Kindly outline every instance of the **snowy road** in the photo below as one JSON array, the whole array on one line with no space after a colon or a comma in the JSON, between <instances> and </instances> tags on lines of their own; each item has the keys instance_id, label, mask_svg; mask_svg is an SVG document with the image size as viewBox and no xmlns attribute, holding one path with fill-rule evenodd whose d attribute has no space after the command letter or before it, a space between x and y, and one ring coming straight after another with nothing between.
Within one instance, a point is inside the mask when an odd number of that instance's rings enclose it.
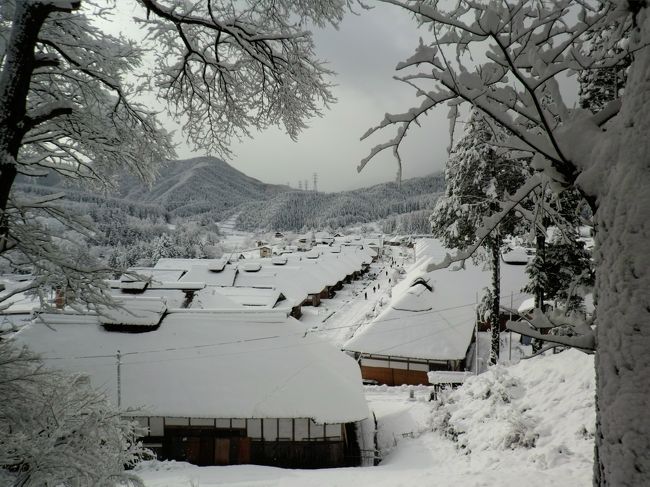
<instances>
[{"instance_id":1,"label":"snowy road","mask_svg":"<svg viewBox=\"0 0 650 487\"><path fill-rule=\"evenodd\" d=\"M354 333L361 325L372 320L390 300L390 288L395 284L392 270L389 259L385 258L371 265L370 272L361 279L345 285L341 290L337 292L333 299L324 300L318 308L304 307L301 321L312 328L312 332L320 334L337 346L342 346Z\"/></svg>"}]
</instances>

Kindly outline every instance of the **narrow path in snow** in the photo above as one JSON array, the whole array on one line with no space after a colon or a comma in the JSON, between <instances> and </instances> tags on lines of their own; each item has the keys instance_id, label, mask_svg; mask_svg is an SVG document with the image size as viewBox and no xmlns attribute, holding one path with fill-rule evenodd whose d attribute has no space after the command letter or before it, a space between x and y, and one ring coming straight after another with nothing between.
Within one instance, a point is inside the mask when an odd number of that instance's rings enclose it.
<instances>
[{"instance_id":1,"label":"narrow path in snow","mask_svg":"<svg viewBox=\"0 0 650 487\"><path fill-rule=\"evenodd\" d=\"M384 307L390 303L391 289L394 284L391 264L392 254L388 254L371 265L370 272L360 280L347 284L331 299L323 300L320 306L316 308L304 307L301 321L312 327L312 333L318 333L337 346L341 346L352 337L356 330L362 325L370 321L381 312ZM410 261L405 258L395 265L403 265Z\"/></svg>"}]
</instances>

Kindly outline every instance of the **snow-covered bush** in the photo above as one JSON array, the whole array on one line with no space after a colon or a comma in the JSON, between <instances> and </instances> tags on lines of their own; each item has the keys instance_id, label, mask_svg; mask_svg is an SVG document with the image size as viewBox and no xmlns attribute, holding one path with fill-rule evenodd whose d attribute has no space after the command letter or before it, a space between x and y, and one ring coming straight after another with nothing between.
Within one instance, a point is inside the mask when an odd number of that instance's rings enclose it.
<instances>
[{"instance_id":1,"label":"snow-covered bush","mask_svg":"<svg viewBox=\"0 0 650 487\"><path fill-rule=\"evenodd\" d=\"M475 450L491 449L498 450L522 447L529 448L534 446L538 435L534 430L535 424L533 418L512 401L522 396L522 387L518 380L510 375L505 367L496 366L487 373L476 378L472 378L460 389L442 395L444 401L434 416L433 424L447 436L457 442L459 448L465 449L468 454Z\"/></svg>"},{"instance_id":2,"label":"snow-covered bush","mask_svg":"<svg viewBox=\"0 0 650 487\"><path fill-rule=\"evenodd\" d=\"M136 424L122 419L103 394L92 389L84 376L70 376L44 369L40 360L25 349L17 349L6 341L0 341L0 445L0 485L39 486L114 486L119 481L131 480L131 485L140 485L139 478L124 471L126 467L135 464L146 452L137 440L141 432Z\"/></svg>"},{"instance_id":3,"label":"snow-covered bush","mask_svg":"<svg viewBox=\"0 0 650 487\"><path fill-rule=\"evenodd\" d=\"M574 350L569 350L559 354L531 359L510 367L494 366L486 373L470 378L458 389L445 391L439 395L439 401L433 413L431 424L433 428L458 444L458 448L469 453L479 451L500 451L512 449L531 449L531 460L546 466L565 460L576 451L583 451L588 457L591 453L595 423L593 357L584 355Z\"/></svg>"}]
</instances>

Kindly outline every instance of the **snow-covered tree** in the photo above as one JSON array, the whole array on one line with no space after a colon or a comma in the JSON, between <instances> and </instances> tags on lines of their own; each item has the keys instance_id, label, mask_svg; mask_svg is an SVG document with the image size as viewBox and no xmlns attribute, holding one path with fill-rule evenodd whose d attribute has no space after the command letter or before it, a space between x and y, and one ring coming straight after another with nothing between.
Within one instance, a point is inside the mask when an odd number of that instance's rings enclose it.
<instances>
[{"instance_id":1,"label":"snow-covered tree","mask_svg":"<svg viewBox=\"0 0 650 487\"><path fill-rule=\"evenodd\" d=\"M0 344L0 454L0 484L29 487L81 485L113 486L119 481L131 480L131 485L140 485L138 478L123 471L125 467L136 463L145 452L137 439L142 433L135 423L122 419L103 394L92 389L86 377L70 376L45 369L41 361L25 349L18 349L5 339Z\"/></svg>"},{"instance_id":2,"label":"snow-covered tree","mask_svg":"<svg viewBox=\"0 0 650 487\"><path fill-rule=\"evenodd\" d=\"M69 217L53 199L25 199L11 192L18 174L41 176L53 172L87 185L112 188L115 173L127 171L149 181L154 177L160 163L174 155L170 138L161 127L153 110L137 100L142 93L151 89L183 124L187 137L198 148L225 154L232 137L246 136L252 130L280 124L293 139L305 126L305 120L319 113L320 107L333 101L327 77L330 72L316 59L311 33L304 28L307 23L320 26L339 23L347 5L347 0L303 1L276 0L211 2L207 1L133 0L144 8L141 22L148 35L139 43L106 33L92 18L104 17L107 22L116 4L76 0L6 0L0 5L0 255L21 254L45 275L60 274L73 288L90 286L96 290L76 293L105 302L101 281L107 270L100 264L77 266L74 255L64 253L45 225L34 225L38 217L56 218L80 230L91 232L85 221ZM154 66L143 66L143 56L151 52L156 59ZM34 282L29 286L44 287L46 282ZM30 240L44 245L26 245Z\"/></svg>"},{"instance_id":3,"label":"snow-covered tree","mask_svg":"<svg viewBox=\"0 0 650 487\"><path fill-rule=\"evenodd\" d=\"M592 2L515 0L511 2L476 2L464 0L451 3L405 0L384 0L416 15L424 27L430 28L431 41L422 40L414 55L397 68L413 71L399 78L416 88L423 101L413 109L397 115L389 115L366 135L396 124L398 133L390 140L375 147L360 165L360 169L377 154L389 148L399 157L401 145L410 129L436 105L450 105L453 123L460 103L471 103L513 134L507 145L532 155L531 167L538 172L502 205L501 213L485 221L477 246L508 212L545 181L558 188L575 187L591 207L596 230L594 258L596 270L597 320L595 330L587 323L580 327L582 335L561 341L582 348L596 348L597 414L594 485L644 485L650 473L650 418L644 413L650 400L650 346L648 294L650 287L650 256L646 249L650 231L650 166L647 161L650 153L650 120L648 79L650 75L650 10L645 2ZM633 56L623 95L596 112L568 107L559 88L563 76L587 69L615 68L629 55ZM607 48L589 55L589 35L611 25L612 44L627 36L620 53ZM552 103L542 104L543 94L549 94ZM543 320L545 315L537 314L535 320Z\"/></svg>"},{"instance_id":4,"label":"snow-covered tree","mask_svg":"<svg viewBox=\"0 0 650 487\"><path fill-rule=\"evenodd\" d=\"M566 190L559 193L548 190L546 186L536 189L531 195L534 205L533 210L526 213L530 218L535 231L537 252L526 271L530 279L525 291L534 295L536 299L535 304L536 308L543 308L544 300L554 300L558 306L568 312L583 309L583 294L593 287L593 267L590 254L579 237L579 227L586 222L586 204L576 189ZM547 235L552 230L552 238L548 240Z\"/></svg>"},{"instance_id":5,"label":"snow-covered tree","mask_svg":"<svg viewBox=\"0 0 650 487\"><path fill-rule=\"evenodd\" d=\"M584 108L588 109L595 113L601 110L610 102L621 96L626 82L627 72L631 62L631 54L622 58L618 64L612 66L598 67L591 69L583 69L578 75L580 105ZM629 40L615 31L616 25L605 25L588 33L589 45L587 54L601 55L602 51L611 51L615 56L625 52L625 45Z\"/></svg>"},{"instance_id":6,"label":"snow-covered tree","mask_svg":"<svg viewBox=\"0 0 650 487\"><path fill-rule=\"evenodd\" d=\"M447 185L445 195L438 200L431 217L431 226L436 237L441 238L447 247L465 250L475 242L484 218L494 215L500 210L500 203L506 195L514 192L524 182L525 174L520 164L499 153L497 145L505 136L504 132L490 126L479 111L473 110L465 127L464 135L454 147L446 164L445 177ZM488 255L492 274L492 283L488 293L489 305L486 313L492 333L490 363L496 364L499 356L500 312L500 252L502 237L512 230L512 219L506 220L487 237L482 242Z\"/></svg>"}]
</instances>

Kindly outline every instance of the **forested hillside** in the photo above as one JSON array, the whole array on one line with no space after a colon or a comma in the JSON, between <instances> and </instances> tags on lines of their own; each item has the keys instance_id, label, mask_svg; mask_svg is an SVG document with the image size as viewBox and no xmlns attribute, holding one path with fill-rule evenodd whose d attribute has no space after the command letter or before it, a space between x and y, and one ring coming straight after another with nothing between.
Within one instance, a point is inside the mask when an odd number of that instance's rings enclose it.
<instances>
[{"instance_id":1,"label":"forested hillside","mask_svg":"<svg viewBox=\"0 0 650 487\"><path fill-rule=\"evenodd\" d=\"M357 190L335 193L321 193L298 191L281 193L268 201L262 202L249 202L241 208L237 221L238 227L247 230L261 229L276 230L299 230L303 228L323 228L328 227L334 229L351 225L385 219L397 215L415 212L432 208L438 196L444 189L444 179L442 175L433 175L404 181L400 188L396 183L387 183Z\"/></svg>"},{"instance_id":2,"label":"forested hillside","mask_svg":"<svg viewBox=\"0 0 650 487\"><path fill-rule=\"evenodd\" d=\"M120 186L120 192L123 197L129 200L155 204L161 206L174 217L189 217L208 212L218 221L232 209L244 203L252 201L262 201L290 189L286 186L267 184L246 175L218 158L206 157L175 161L166 165L161 171L153 186L150 188L130 178L124 178Z\"/></svg>"},{"instance_id":3,"label":"forested hillside","mask_svg":"<svg viewBox=\"0 0 650 487\"><path fill-rule=\"evenodd\" d=\"M66 195L66 204L85 214L90 215L102 231L111 228L112 241L116 239L125 243L119 233L125 231L125 221L132 222L127 227L137 227L138 218L146 225L194 221L206 225L222 221L237 213L237 227L243 230L299 230L303 228L316 229L328 227L334 229L373 221L389 219L399 215L416 215L433 207L438 196L444 189L443 175L433 175L404 181L400 187L395 183L386 183L367 188L337 193L323 193L293 190L287 186L267 184L246 175L219 159L208 156L190 159L170 162L164 166L155 182L150 188L132 178L122 177L114 194L106 194L70 185L64 186L58 177L40 179L22 178L17 186L17 190L24 193L41 194L64 191Z\"/></svg>"}]
</instances>

